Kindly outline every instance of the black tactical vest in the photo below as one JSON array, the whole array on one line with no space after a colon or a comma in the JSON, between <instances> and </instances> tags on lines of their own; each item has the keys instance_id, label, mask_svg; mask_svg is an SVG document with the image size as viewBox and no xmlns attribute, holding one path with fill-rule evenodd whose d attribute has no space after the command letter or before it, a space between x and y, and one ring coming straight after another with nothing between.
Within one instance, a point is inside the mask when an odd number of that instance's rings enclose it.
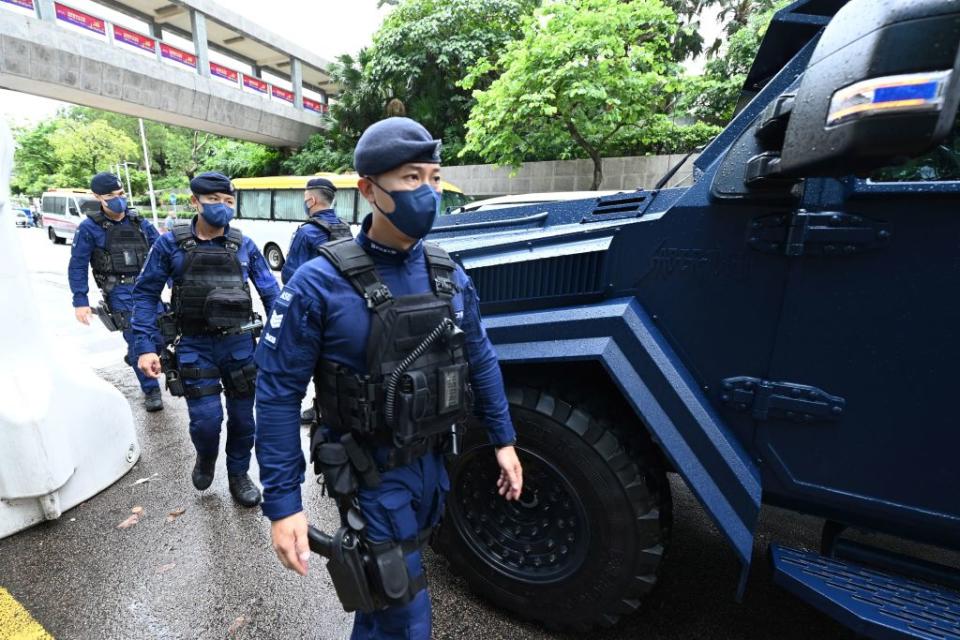
<instances>
[{"instance_id":1,"label":"black tactical vest","mask_svg":"<svg viewBox=\"0 0 960 640\"><path fill-rule=\"evenodd\" d=\"M469 411L470 397L468 369L462 330L455 325L452 299L458 290L453 279L455 264L443 250L436 246L423 244L432 288L431 292L394 298L385 283L381 280L369 255L351 238L324 244L319 250L352 285L365 300L372 315L366 351L367 375L361 375L339 364L322 360L316 365L314 381L323 423L339 432L353 432L370 443L406 447L431 436L448 432L452 425L465 419Z\"/></svg>"},{"instance_id":2,"label":"black tactical vest","mask_svg":"<svg viewBox=\"0 0 960 640\"><path fill-rule=\"evenodd\" d=\"M342 222L331 223L315 218L310 218L303 226L307 224L311 224L321 229L327 234L328 238L325 242L317 244L313 249L319 252L319 247L326 243L342 239L348 239L353 237L349 225Z\"/></svg>"},{"instance_id":3,"label":"black tactical vest","mask_svg":"<svg viewBox=\"0 0 960 640\"><path fill-rule=\"evenodd\" d=\"M130 211L126 212L129 223L123 224L110 220L101 210L87 215L91 220L105 231L106 237L104 248L94 247L91 259L91 265L95 281L100 289L108 294L117 284L133 283L136 277L140 272L149 250L149 243L141 227L141 221L138 215Z\"/></svg>"},{"instance_id":4,"label":"black tactical vest","mask_svg":"<svg viewBox=\"0 0 960 640\"><path fill-rule=\"evenodd\" d=\"M240 230L232 228L227 231L222 242L200 245L193 234L192 224L174 227L173 233L177 246L186 253L181 273L175 277L171 300L179 331L183 335L214 333L239 327L250 322L253 316L251 291L244 275L238 253L244 239Z\"/></svg>"}]
</instances>

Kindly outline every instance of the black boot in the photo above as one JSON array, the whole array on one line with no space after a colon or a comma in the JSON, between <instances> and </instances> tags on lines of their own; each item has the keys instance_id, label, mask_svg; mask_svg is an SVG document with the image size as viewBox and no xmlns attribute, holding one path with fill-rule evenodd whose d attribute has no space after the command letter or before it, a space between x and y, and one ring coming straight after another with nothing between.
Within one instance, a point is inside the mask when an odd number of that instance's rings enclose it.
<instances>
[{"instance_id":1,"label":"black boot","mask_svg":"<svg viewBox=\"0 0 960 640\"><path fill-rule=\"evenodd\" d=\"M216 457L207 458L198 454L192 474L192 481L195 488L202 491L210 487L214 478L215 471Z\"/></svg>"},{"instance_id":2,"label":"black boot","mask_svg":"<svg viewBox=\"0 0 960 640\"><path fill-rule=\"evenodd\" d=\"M228 477L230 492L236 502L242 506L249 507L253 507L259 504L261 500L261 495L260 491L250 478L248 474L230 475Z\"/></svg>"},{"instance_id":3,"label":"black boot","mask_svg":"<svg viewBox=\"0 0 960 640\"><path fill-rule=\"evenodd\" d=\"M163 410L164 406L162 400L160 388L158 388L151 391L145 395L144 405L147 412L154 412Z\"/></svg>"}]
</instances>

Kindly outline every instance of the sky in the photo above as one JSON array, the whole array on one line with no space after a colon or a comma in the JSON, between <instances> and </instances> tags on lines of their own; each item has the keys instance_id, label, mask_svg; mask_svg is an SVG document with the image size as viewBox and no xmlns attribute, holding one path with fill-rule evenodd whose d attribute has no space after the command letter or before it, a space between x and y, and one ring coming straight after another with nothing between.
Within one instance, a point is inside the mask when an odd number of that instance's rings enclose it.
<instances>
[{"instance_id":1,"label":"sky","mask_svg":"<svg viewBox=\"0 0 960 640\"><path fill-rule=\"evenodd\" d=\"M377 0L352 0L345 2L329 0L219 0L222 5L297 44L329 60L342 53L354 53L368 44L390 7L377 10ZM51 116L66 103L0 89L0 115L13 124L34 123ZM141 23L90 0L64 0L69 6L134 29L143 30ZM0 4L0 19L8 9ZM212 60L217 60L216 55L211 55Z\"/></svg>"}]
</instances>

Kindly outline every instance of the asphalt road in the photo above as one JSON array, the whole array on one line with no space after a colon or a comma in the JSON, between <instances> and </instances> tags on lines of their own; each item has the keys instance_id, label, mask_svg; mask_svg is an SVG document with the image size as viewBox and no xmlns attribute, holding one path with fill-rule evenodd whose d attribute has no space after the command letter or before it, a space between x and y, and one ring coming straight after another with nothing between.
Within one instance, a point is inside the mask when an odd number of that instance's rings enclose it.
<instances>
[{"instance_id":1,"label":"asphalt road","mask_svg":"<svg viewBox=\"0 0 960 640\"><path fill-rule=\"evenodd\" d=\"M347 638L352 618L340 608L325 570L315 558L306 579L281 569L270 547L268 521L256 510L237 508L229 497L222 457L213 487L200 495L188 480L194 457L187 430L188 422L184 401L165 396L166 410L156 414L144 413L134 373L121 363L123 340L98 326L82 327L73 320L65 274L69 246L51 246L42 230L16 230L22 239L44 329L55 339L72 344L83 354L78 367L90 366L127 396L133 408L143 455L134 469L110 488L53 521L0 541L0 583L54 636L61 639L216 638ZM600 640L637 638L670 639L852 638L853 634L772 584L765 557L769 540L807 548L818 547L820 521L769 507L762 512L750 580L743 604L733 601L740 567L733 553L681 480L673 477L674 529L659 585L638 611L615 627L588 636ZM454 576L443 559L427 551L427 567L430 574L435 638L485 638L537 639L578 637L553 633L492 608ZM313 522L331 531L337 521L336 509L309 478L304 488L304 501ZM116 529L135 507L142 507L144 517L130 529Z\"/></svg>"}]
</instances>

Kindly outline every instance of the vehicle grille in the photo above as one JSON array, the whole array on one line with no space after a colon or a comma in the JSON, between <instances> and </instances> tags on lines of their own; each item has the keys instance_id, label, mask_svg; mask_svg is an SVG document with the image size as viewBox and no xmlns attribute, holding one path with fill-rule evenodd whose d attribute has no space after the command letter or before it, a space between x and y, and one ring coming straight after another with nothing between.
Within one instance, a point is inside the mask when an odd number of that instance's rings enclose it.
<instances>
[{"instance_id":1,"label":"vehicle grille","mask_svg":"<svg viewBox=\"0 0 960 640\"><path fill-rule=\"evenodd\" d=\"M482 301L486 303L580 294L594 294L602 290L605 252L601 251L476 268L468 271L476 286Z\"/></svg>"}]
</instances>

